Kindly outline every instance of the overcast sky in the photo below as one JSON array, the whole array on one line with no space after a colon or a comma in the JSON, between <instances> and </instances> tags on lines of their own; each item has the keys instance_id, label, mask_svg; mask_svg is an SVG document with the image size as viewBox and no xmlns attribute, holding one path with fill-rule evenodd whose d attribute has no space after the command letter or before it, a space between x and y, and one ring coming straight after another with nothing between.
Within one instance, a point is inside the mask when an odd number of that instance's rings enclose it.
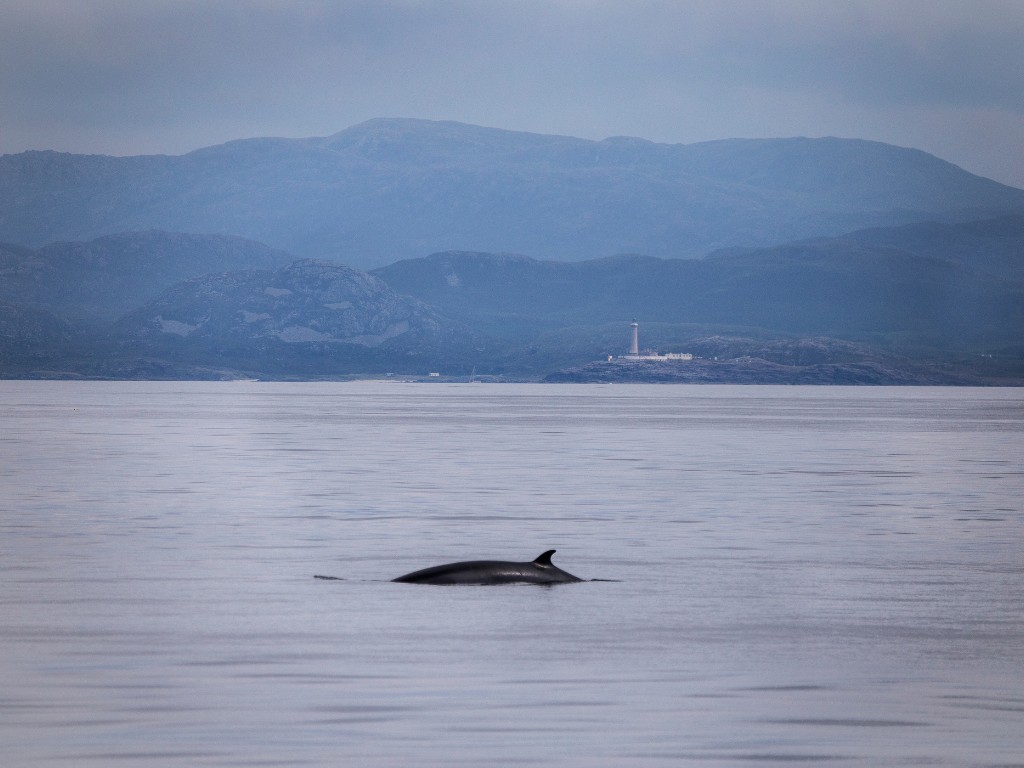
<instances>
[{"instance_id":1,"label":"overcast sky","mask_svg":"<svg viewBox=\"0 0 1024 768\"><path fill-rule=\"evenodd\" d=\"M35 149L114 154L180 153L239 137L328 135L372 117L416 117L590 138L630 135L673 144L734 137L837 136L873 139L926 150L981 175L1024 188L1024 0L305 0L0 0L0 154Z\"/></svg>"}]
</instances>

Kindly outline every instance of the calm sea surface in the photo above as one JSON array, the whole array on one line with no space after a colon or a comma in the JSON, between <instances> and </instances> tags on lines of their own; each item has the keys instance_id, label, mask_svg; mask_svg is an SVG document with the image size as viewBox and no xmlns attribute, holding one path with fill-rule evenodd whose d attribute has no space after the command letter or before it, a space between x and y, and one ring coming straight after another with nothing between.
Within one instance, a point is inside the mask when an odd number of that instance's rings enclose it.
<instances>
[{"instance_id":1,"label":"calm sea surface","mask_svg":"<svg viewBox=\"0 0 1024 768\"><path fill-rule=\"evenodd\" d=\"M85 383L0 381L0 766L22 767L363 766L1024 766L1024 390L1000 389L317 383ZM617 580L555 586L445 587L389 583L405 572L450 561L481 558L528 560L553 547L557 565L581 577Z\"/></svg>"}]
</instances>

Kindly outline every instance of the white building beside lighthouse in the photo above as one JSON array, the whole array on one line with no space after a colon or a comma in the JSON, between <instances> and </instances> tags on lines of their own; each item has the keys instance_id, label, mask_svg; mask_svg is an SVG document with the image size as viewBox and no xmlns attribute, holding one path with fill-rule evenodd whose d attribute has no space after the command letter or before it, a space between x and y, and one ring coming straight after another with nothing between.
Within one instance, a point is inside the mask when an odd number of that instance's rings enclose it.
<instances>
[{"instance_id":1,"label":"white building beside lighthouse","mask_svg":"<svg viewBox=\"0 0 1024 768\"><path fill-rule=\"evenodd\" d=\"M671 353L659 354L655 352L645 350L642 354L639 348L638 323L635 318L631 324L631 337L630 348L628 353L619 357L620 360L657 361L686 361L694 359L692 353Z\"/></svg>"}]
</instances>

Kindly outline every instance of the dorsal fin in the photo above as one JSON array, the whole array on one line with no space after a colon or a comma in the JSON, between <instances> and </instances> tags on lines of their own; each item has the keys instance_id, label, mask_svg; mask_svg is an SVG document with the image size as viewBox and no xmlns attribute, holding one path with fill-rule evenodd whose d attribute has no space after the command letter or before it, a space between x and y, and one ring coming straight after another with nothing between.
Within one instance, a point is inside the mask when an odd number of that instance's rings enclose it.
<instances>
[{"instance_id":1,"label":"dorsal fin","mask_svg":"<svg viewBox=\"0 0 1024 768\"><path fill-rule=\"evenodd\" d=\"M552 555L557 551L555 550L548 550L536 558L533 562L534 564L545 565L552 565L551 560Z\"/></svg>"}]
</instances>

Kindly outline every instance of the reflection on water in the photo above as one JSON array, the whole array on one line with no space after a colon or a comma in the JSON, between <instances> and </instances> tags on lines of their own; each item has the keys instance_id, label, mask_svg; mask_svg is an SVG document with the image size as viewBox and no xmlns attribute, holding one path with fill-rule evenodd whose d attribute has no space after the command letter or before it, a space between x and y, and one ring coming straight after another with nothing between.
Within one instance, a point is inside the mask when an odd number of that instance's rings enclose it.
<instances>
[{"instance_id":1,"label":"reflection on water","mask_svg":"<svg viewBox=\"0 0 1024 768\"><path fill-rule=\"evenodd\" d=\"M0 740L7 765L137 766L542 765L558 766L820 764L863 766L1019 766L1024 754L1024 513L1024 393L1013 390L649 386L0 382L0 680ZM437 587L389 583L398 574L444 562L480 558L528 560L553 547L560 566L582 577L621 580L540 587ZM314 581L313 573L335 574L344 581Z\"/></svg>"}]
</instances>

